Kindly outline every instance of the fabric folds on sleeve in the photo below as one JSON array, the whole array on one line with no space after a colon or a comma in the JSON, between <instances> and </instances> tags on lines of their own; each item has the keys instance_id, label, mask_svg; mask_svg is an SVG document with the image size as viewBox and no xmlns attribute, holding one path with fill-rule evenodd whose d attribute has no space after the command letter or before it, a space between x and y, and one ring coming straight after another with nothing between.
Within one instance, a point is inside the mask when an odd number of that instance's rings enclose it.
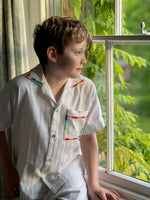
<instances>
[{"instance_id":1,"label":"fabric folds on sleeve","mask_svg":"<svg viewBox=\"0 0 150 200\"><path fill-rule=\"evenodd\" d=\"M87 120L84 130L83 135L88 134L95 133L101 130L105 127L104 122L102 115L102 113L100 103L98 98L96 89L94 83L93 86L90 98L91 98L91 102L90 109L88 113L88 117Z\"/></svg>"}]
</instances>

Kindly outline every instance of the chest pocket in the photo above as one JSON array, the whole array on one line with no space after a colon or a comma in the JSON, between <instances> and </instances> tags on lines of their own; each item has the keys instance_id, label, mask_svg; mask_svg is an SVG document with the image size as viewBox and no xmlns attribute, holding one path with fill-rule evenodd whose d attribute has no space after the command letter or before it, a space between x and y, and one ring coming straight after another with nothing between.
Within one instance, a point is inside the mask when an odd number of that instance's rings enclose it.
<instances>
[{"instance_id":1,"label":"chest pocket","mask_svg":"<svg viewBox=\"0 0 150 200\"><path fill-rule=\"evenodd\" d=\"M72 110L68 109L65 117L64 134L63 139L66 140L75 140L79 139L82 133L87 119L88 113L88 111L80 111Z\"/></svg>"}]
</instances>

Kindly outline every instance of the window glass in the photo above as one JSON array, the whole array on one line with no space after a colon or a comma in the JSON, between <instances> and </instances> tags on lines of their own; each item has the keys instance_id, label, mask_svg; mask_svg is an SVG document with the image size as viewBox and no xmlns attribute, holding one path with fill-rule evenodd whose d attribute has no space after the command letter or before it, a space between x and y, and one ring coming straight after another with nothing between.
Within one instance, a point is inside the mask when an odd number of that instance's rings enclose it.
<instances>
[{"instance_id":1,"label":"window glass","mask_svg":"<svg viewBox=\"0 0 150 200\"><path fill-rule=\"evenodd\" d=\"M94 82L96 87L98 96L100 101L102 112L103 118L106 126L106 84L105 65L105 46L102 44L93 44L93 46L89 53L89 59L86 65L85 65L82 73L89 78ZM106 154L107 150L106 131L106 127L99 132L97 134L98 143L99 147L99 165L105 167L106 167Z\"/></svg>"},{"instance_id":2,"label":"window glass","mask_svg":"<svg viewBox=\"0 0 150 200\"><path fill-rule=\"evenodd\" d=\"M114 170L130 176L150 182L150 124L149 126L150 120L150 60L148 52L150 51L150 45L114 45L114 49L113 49L115 61L114 62L114 83L115 98L114 111L114 117L115 145L114 152Z\"/></svg>"},{"instance_id":3,"label":"window glass","mask_svg":"<svg viewBox=\"0 0 150 200\"><path fill-rule=\"evenodd\" d=\"M123 2L123 13L125 24L124 24L129 32L129 34L139 34L141 33L141 29L140 25L143 20L145 23L145 28L146 30L150 30L150 20L149 22L150 15L150 11L149 13L150 7L150 1L148 0L122 0ZM125 33L125 28L124 30L124 35Z\"/></svg>"},{"instance_id":4,"label":"window glass","mask_svg":"<svg viewBox=\"0 0 150 200\"><path fill-rule=\"evenodd\" d=\"M78 19L82 20L88 29L92 34L93 35L113 35L114 33L114 0L106 0L108 1L100 0L63 0L62 3L62 15L65 16L69 16L74 17Z\"/></svg>"}]
</instances>

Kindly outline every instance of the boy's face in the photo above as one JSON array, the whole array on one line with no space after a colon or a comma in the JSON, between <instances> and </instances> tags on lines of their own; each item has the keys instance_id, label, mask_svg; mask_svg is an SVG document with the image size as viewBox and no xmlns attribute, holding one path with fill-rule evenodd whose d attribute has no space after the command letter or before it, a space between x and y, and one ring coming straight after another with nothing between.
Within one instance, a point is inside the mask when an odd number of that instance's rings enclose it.
<instances>
[{"instance_id":1,"label":"boy's face","mask_svg":"<svg viewBox=\"0 0 150 200\"><path fill-rule=\"evenodd\" d=\"M58 54L57 57L57 63L62 72L62 75L66 77L67 78L75 78L79 77L80 74L84 64L86 64L87 61L85 57L86 46L87 44L86 40L83 41L79 43L71 42L66 48L63 54L63 55Z\"/></svg>"}]
</instances>

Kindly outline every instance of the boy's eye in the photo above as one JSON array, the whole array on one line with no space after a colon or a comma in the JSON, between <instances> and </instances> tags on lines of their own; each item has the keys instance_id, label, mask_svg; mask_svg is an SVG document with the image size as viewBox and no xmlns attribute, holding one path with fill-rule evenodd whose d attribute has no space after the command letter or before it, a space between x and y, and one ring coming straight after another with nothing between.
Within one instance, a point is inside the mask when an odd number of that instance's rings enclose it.
<instances>
[{"instance_id":1,"label":"boy's eye","mask_svg":"<svg viewBox=\"0 0 150 200\"><path fill-rule=\"evenodd\" d=\"M89 55L89 51L88 51L77 50L73 52L78 56L83 57L84 56L88 61Z\"/></svg>"},{"instance_id":2,"label":"boy's eye","mask_svg":"<svg viewBox=\"0 0 150 200\"><path fill-rule=\"evenodd\" d=\"M77 51L75 53L78 55L80 55L84 52L81 51Z\"/></svg>"}]
</instances>

